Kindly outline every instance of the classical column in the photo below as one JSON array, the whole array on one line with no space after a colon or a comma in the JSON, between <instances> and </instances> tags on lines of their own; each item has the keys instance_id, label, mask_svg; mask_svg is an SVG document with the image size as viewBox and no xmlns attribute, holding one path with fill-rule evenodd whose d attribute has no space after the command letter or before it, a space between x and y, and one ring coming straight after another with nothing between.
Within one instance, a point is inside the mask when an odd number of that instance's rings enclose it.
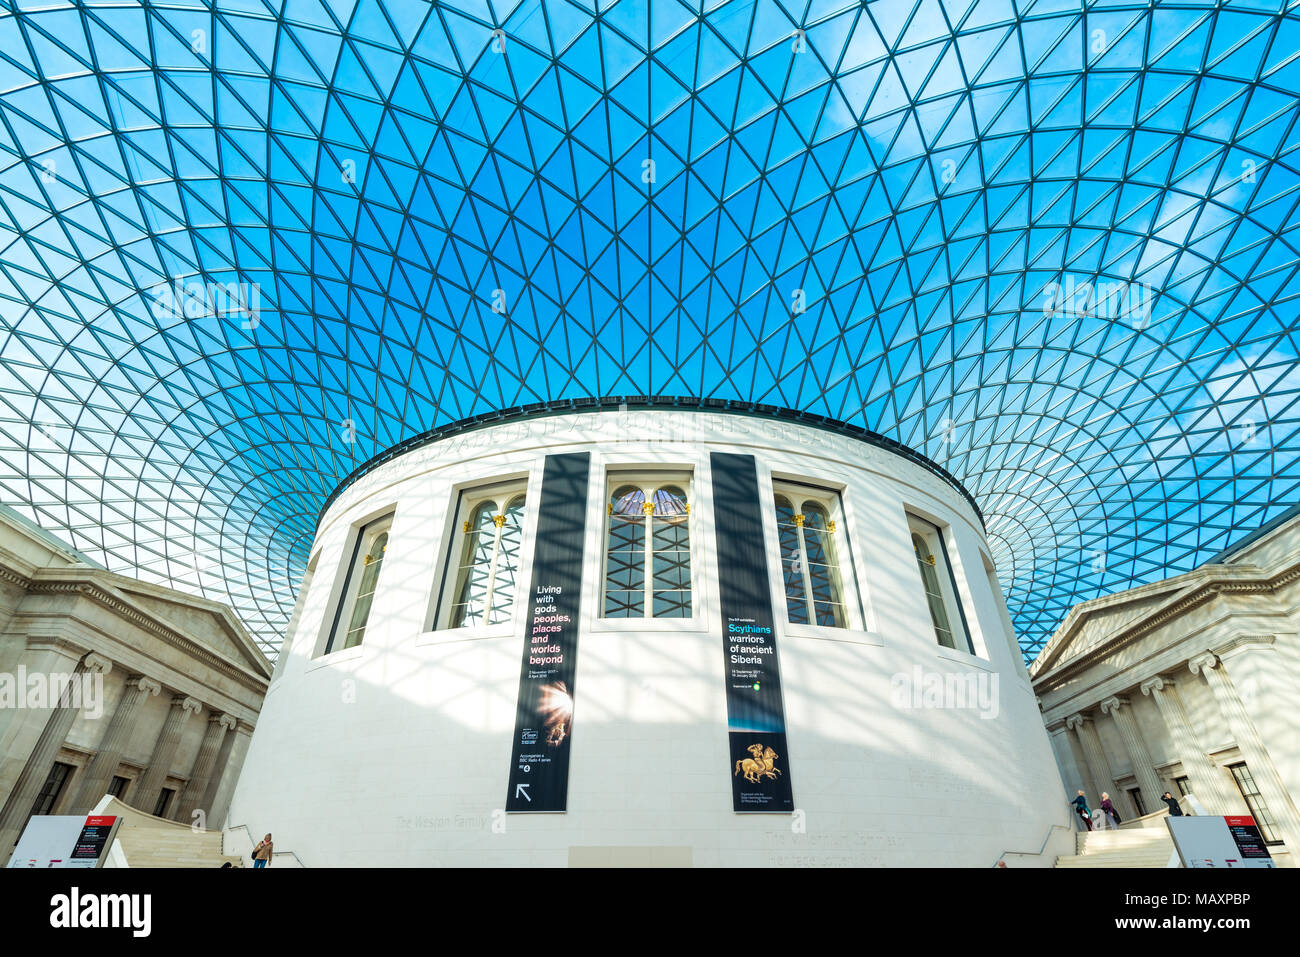
<instances>
[{"instance_id":1,"label":"classical column","mask_svg":"<svg viewBox=\"0 0 1300 957\"><path fill-rule=\"evenodd\" d=\"M1231 803L1225 790L1223 776L1196 738L1177 692L1173 679L1161 676L1156 676L1142 683L1140 689L1144 695L1149 695L1155 701L1173 741L1175 750L1184 772L1189 778L1193 793L1213 815L1229 814Z\"/></svg>"},{"instance_id":2,"label":"classical column","mask_svg":"<svg viewBox=\"0 0 1300 957\"><path fill-rule=\"evenodd\" d=\"M1103 714L1110 713L1119 730L1129 756L1133 771L1141 792L1146 799L1146 812L1151 813L1159 809L1163 792L1159 779L1154 770L1153 764L1127 698L1113 695L1099 704Z\"/></svg>"},{"instance_id":3,"label":"classical column","mask_svg":"<svg viewBox=\"0 0 1300 957\"><path fill-rule=\"evenodd\" d=\"M1069 729L1075 732L1082 746L1086 762L1091 775L1091 794L1086 791L1090 807L1096 807L1100 800L1101 792L1116 790L1112 773L1091 717L1082 713L1077 713L1066 719L1066 724Z\"/></svg>"},{"instance_id":4,"label":"classical column","mask_svg":"<svg viewBox=\"0 0 1300 957\"><path fill-rule=\"evenodd\" d=\"M53 702L48 702L44 707L0 708L0 802L12 792L52 713ZM30 682L53 676L76 673L89 649L60 639L34 635L29 638L13 666L16 691L26 694ZM27 705L35 703L25 698Z\"/></svg>"},{"instance_id":5,"label":"classical column","mask_svg":"<svg viewBox=\"0 0 1300 957\"><path fill-rule=\"evenodd\" d=\"M132 806L146 813L151 813L171 767L187 720L191 713L197 713L201 708L201 702L191 697L177 695L172 698L171 707L163 727L157 739L148 767L135 786L132 793Z\"/></svg>"},{"instance_id":6,"label":"classical column","mask_svg":"<svg viewBox=\"0 0 1300 957\"><path fill-rule=\"evenodd\" d=\"M81 701L81 683L85 676L108 674L113 664L107 659L94 653L89 653L80 661L73 674L73 679L63 686L57 706L53 708L38 739L0 813L0 856L7 860L25 825L77 714Z\"/></svg>"},{"instance_id":7,"label":"classical column","mask_svg":"<svg viewBox=\"0 0 1300 957\"><path fill-rule=\"evenodd\" d=\"M1274 635L1241 635L1213 650L1238 693L1244 710L1265 749L1293 807L1300 803L1300 736L1297 732L1296 707L1300 700L1300 678L1279 648Z\"/></svg>"},{"instance_id":8,"label":"classical column","mask_svg":"<svg viewBox=\"0 0 1300 957\"><path fill-rule=\"evenodd\" d=\"M232 715L215 713L210 716L206 731L188 781L178 804L178 812L174 817L184 823L190 823L195 810L201 809L206 816L209 809L202 803L209 789L213 771L227 731L233 730L237 722Z\"/></svg>"},{"instance_id":9,"label":"classical column","mask_svg":"<svg viewBox=\"0 0 1300 957\"><path fill-rule=\"evenodd\" d=\"M1089 790L1093 786L1085 764L1081 766L1077 758L1073 744L1071 731L1066 727L1066 722L1062 720L1048 728L1050 741L1062 778L1062 782L1068 800L1072 800L1077 789L1082 788Z\"/></svg>"},{"instance_id":10,"label":"classical column","mask_svg":"<svg viewBox=\"0 0 1300 957\"><path fill-rule=\"evenodd\" d=\"M218 771L213 775L209 788L209 795L205 797L203 805L208 811L208 828L215 829L225 825L235 786L251 741L253 726L240 721L226 738L218 762ZM249 823L237 820L236 824Z\"/></svg>"},{"instance_id":11,"label":"classical column","mask_svg":"<svg viewBox=\"0 0 1300 957\"><path fill-rule=\"evenodd\" d=\"M1193 674L1202 673L1211 688L1220 710L1277 825L1279 835L1293 855L1300 855L1300 817L1253 723L1244 707L1236 688L1222 666L1221 660L1211 651L1189 660L1188 665Z\"/></svg>"},{"instance_id":12,"label":"classical column","mask_svg":"<svg viewBox=\"0 0 1300 957\"><path fill-rule=\"evenodd\" d=\"M84 773L73 806L78 813L90 811L107 792L113 775L121 763L123 752L134 734L140 707L147 698L161 692L161 684L145 676L133 676L127 680L121 699L98 746L97 753Z\"/></svg>"}]
</instances>

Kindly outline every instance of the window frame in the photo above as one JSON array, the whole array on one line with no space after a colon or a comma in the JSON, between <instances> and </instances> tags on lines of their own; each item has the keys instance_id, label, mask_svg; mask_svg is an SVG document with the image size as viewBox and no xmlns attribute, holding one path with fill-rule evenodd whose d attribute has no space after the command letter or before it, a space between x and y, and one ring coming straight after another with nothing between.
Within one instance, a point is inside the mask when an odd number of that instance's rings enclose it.
<instances>
[{"instance_id":1,"label":"window frame","mask_svg":"<svg viewBox=\"0 0 1300 957\"><path fill-rule=\"evenodd\" d=\"M514 476L473 483L456 489L449 536L441 553L436 592L424 631L449 637L509 630L516 623L521 605L520 596L526 592L526 540L529 530L530 476ZM467 538L469 531L465 527L482 505L492 501L498 509L497 515L503 515L513 502L521 497L524 503L519 523L519 543L516 564L515 596L508 617L502 622L451 625ZM491 575L488 596L492 596L496 583L496 571L503 525L499 525L493 541L493 556L490 562Z\"/></svg>"},{"instance_id":2,"label":"window frame","mask_svg":"<svg viewBox=\"0 0 1300 957\"><path fill-rule=\"evenodd\" d=\"M802 481L773 476L767 501L776 532L775 546L778 557L778 615L787 630L812 629L819 633L841 635L863 630L865 619L857 584L856 566L841 491ZM826 515L839 586L839 601L844 613L844 623L840 625L821 625L815 619L815 603L807 561L806 541L802 522L797 521L808 502L813 502L822 508ZM805 590L804 601L808 608L809 620L805 622L790 621L788 599L785 588L785 557L781 550L781 525L775 501L778 496L786 497L795 513L800 545L800 556Z\"/></svg>"},{"instance_id":3,"label":"window frame","mask_svg":"<svg viewBox=\"0 0 1300 957\"><path fill-rule=\"evenodd\" d=\"M908 532L907 543L918 568L917 573L921 581L924 613L930 621L936 648L980 658L976 650L974 634L964 606L953 563L946 542L948 527L920 514L908 507L905 511ZM924 573L919 566L922 559L916 555L913 538L919 534L923 539L932 536L939 546L937 553L928 542L930 566L935 569L936 583L939 588L938 597L942 600L951 633L954 620L960 623L965 641L965 648L957 643L954 635L954 646L945 645L939 638L939 626L934 617ZM938 571L936 558L941 558L947 571L945 576ZM945 596L944 587L945 581L949 590ZM955 604L957 615L953 614Z\"/></svg>"},{"instance_id":4,"label":"window frame","mask_svg":"<svg viewBox=\"0 0 1300 957\"><path fill-rule=\"evenodd\" d=\"M1286 842L1277 834L1277 821L1258 785L1247 762L1243 760L1232 763L1226 767L1239 793L1267 846L1281 846ZM1243 775L1248 779L1253 789L1249 794L1241 781ZM1261 810L1267 817L1267 822L1261 820Z\"/></svg>"},{"instance_id":5,"label":"window frame","mask_svg":"<svg viewBox=\"0 0 1300 957\"><path fill-rule=\"evenodd\" d=\"M604 493L599 498L602 520L598 523L596 601L591 618L596 630L649 630L675 628L691 629L701 620L700 534L698 469L693 466L671 465L660 466L607 466L603 471L601 483L596 487ZM611 499L616 491L625 486L638 487L649 500L655 491L667 487L677 487L683 491L686 502L687 553L689 557L689 614L674 617L649 615L631 616L606 616L606 603L609 567L609 542L613 516ZM644 553L643 582L645 609L653 612L654 589L652 531L647 527ZM647 519L654 514L644 513Z\"/></svg>"},{"instance_id":6,"label":"window frame","mask_svg":"<svg viewBox=\"0 0 1300 957\"><path fill-rule=\"evenodd\" d=\"M391 533L395 518L396 511L390 508L374 517L352 524L347 546L344 550L349 558L336 572L336 577L341 573L341 585L333 605L333 614L327 617L329 624L324 638L323 649L317 657L322 658L354 650L362 646L373 615L374 602L373 597L362 630L361 639L355 644L336 647L342 624L350 621L354 613L361 583L356 574L359 562L375 540L382 534L387 534L389 539L384 546L384 554L371 596L377 595L382 579L382 564L387 558L387 549L391 542Z\"/></svg>"}]
</instances>

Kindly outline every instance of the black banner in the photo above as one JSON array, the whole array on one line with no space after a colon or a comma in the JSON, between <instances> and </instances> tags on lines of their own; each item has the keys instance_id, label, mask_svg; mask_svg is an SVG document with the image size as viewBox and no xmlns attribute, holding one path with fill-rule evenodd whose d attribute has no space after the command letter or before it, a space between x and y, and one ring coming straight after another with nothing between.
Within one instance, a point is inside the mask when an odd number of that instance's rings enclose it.
<instances>
[{"instance_id":1,"label":"black banner","mask_svg":"<svg viewBox=\"0 0 1300 957\"><path fill-rule=\"evenodd\" d=\"M711 460L725 660L725 673L733 802L735 812L789 812L794 811L772 608L755 459L750 455L712 453Z\"/></svg>"},{"instance_id":2,"label":"black banner","mask_svg":"<svg viewBox=\"0 0 1300 957\"><path fill-rule=\"evenodd\" d=\"M573 714L575 673L590 455L586 452L547 456L543 471L529 601L506 810L512 812L565 812Z\"/></svg>"}]
</instances>

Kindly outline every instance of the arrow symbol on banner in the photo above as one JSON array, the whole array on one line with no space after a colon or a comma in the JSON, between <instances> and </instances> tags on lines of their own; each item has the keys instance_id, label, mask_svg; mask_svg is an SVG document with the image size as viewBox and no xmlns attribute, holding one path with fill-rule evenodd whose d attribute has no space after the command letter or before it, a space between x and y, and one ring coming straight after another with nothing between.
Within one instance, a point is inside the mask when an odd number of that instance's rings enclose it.
<instances>
[{"instance_id":1,"label":"arrow symbol on banner","mask_svg":"<svg viewBox=\"0 0 1300 957\"><path fill-rule=\"evenodd\" d=\"M531 803L531 798L527 791L529 784L525 783L521 783L516 785L516 791L515 798L523 797Z\"/></svg>"}]
</instances>

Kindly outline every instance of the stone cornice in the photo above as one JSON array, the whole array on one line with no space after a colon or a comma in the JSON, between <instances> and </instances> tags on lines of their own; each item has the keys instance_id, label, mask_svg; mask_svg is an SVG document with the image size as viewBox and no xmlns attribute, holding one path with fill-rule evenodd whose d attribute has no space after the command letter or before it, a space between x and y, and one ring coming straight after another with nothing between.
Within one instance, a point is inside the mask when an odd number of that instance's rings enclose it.
<instances>
[{"instance_id":1,"label":"stone cornice","mask_svg":"<svg viewBox=\"0 0 1300 957\"><path fill-rule=\"evenodd\" d=\"M1273 635L1240 634L1212 650L1221 659L1234 657L1243 652L1252 648L1272 648L1275 644L1275 639Z\"/></svg>"},{"instance_id":2,"label":"stone cornice","mask_svg":"<svg viewBox=\"0 0 1300 957\"><path fill-rule=\"evenodd\" d=\"M1271 594L1288 585L1300 580L1300 561L1265 578L1256 566L1210 566L1188 573L1186 586L1167 604L1125 626L1111 636L1100 641L1085 653L1056 667L1055 660L1041 659L1043 666L1033 678L1034 690L1041 695L1091 666L1100 652L1110 654L1136 642L1190 611L1222 596L1239 594ZM1072 638L1076 638L1083 624L1097 608L1080 605L1074 608L1047 650L1057 645L1051 657L1055 659L1069 647Z\"/></svg>"},{"instance_id":3,"label":"stone cornice","mask_svg":"<svg viewBox=\"0 0 1300 957\"><path fill-rule=\"evenodd\" d=\"M261 675L249 668L243 667L138 608L113 591L92 580L77 576L71 579L60 578L51 580L33 579L28 591L35 594L69 595L85 597L107 608L192 658L245 686L264 694L270 677Z\"/></svg>"},{"instance_id":4,"label":"stone cornice","mask_svg":"<svg viewBox=\"0 0 1300 957\"><path fill-rule=\"evenodd\" d=\"M30 578L0 563L0 580L26 589L30 587L31 582Z\"/></svg>"}]
</instances>

